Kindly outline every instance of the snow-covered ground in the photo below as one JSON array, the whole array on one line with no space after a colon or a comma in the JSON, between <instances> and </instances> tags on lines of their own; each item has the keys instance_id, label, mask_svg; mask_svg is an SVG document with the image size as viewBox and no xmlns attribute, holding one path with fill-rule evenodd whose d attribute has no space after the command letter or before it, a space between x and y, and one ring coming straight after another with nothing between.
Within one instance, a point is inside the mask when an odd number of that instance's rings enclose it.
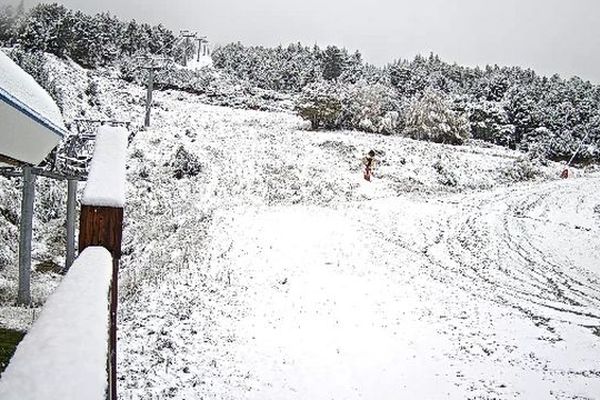
<instances>
[{"instance_id":1,"label":"snow-covered ground","mask_svg":"<svg viewBox=\"0 0 600 400\"><path fill-rule=\"evenodd\" d=\"M157 97L162 107L152 129L138 134L130 147L128 226L122 277L120 356L121 391L126 398L221 399L255 399L537 398L593 398L600 393L600 290L598 286L600 251L597 238L600 227L599 177L512 183L523 170L517 154L500 148L452 147L352 132L309 132L296 129L303 123L291 115L211 107L197 103L192 96L166 92ZM380 153L380 167L372 184L361 181L360 158L371 147ZM560 168L555 165L537 171L541 178L555 177Z\"/></svg>"},{"instance_id":2,"label":"snow-covered ground","mask_svg":"<svg viewBox=\"0 0 600 400\"><path fill-rule=\"evenodd\" d=\"M467 146L455 147L357 132L311 132L302 130L303 122L291 114L238 110L204 105L193 95L169 91L156 93L151 129L136 134L129 146L126 222L120 280L119 390L123 399L458 399L473 398L566 399L598 398L600 391L600 247L597 237L600 230L600 176L579 172L575 180L556 180L561 166L536 167L521 159L518 153L497 147ZM66 103L67 116L76 118L78 102L89 103L86 115L142 120L144 91L105 74L91 76L65 67L65 78L82 96ZM363 182L359 160L370 149L377 150L379 162L373 183ZM96 81L99 93L92 99L83 94L88 81ZM1 308L0 321L12 321L8 308ZM13 275L1 273L7 283Z\"/></svg>"}]
</instances>

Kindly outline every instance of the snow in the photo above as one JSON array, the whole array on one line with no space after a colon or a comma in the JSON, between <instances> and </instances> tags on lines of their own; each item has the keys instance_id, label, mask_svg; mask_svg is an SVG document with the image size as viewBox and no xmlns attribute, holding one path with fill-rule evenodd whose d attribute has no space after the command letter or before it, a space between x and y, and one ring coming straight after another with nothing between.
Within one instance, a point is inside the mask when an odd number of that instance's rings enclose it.
<instances>
[{"instance_id":1,"label":"snow","mask_svg":"<svg viewBox=\"0 0 600 400\"><path fill-rule=\"evenodd\" d=\"M4 400L39 400L77 399L100 400L104 399L107 379L106 370L109 313L108 312L108 297L112 272L112 258L106 249L98 247L88 247L81 253L64 279L53 295L47 301L40 316L18 347L0 382L0 397Z\"/></svg>"},{"instance_id":2,"label":"snow","mask_svg":"<svg viewBox=\"0 0 600 400\"><path fill-rule=\"evenodd\" d=\"M47 123L60 131L65 132L66 130L61 113L56 104L50 96L36 81L5 54L0 51L0 94L8 97L26 106L34 112Z\"/></svg>"},{"instance_id":3,"label":"snow","mask_svg":"<svg viewBox=\"0 0 600 400\"><path fill-rule=\"evenodd\" d=\"M598 233L600 229L599 176L578 171L577 179L557 180L562 165L537 166L523 161L522 154L490 145L450 146L359 132L307 132L299 129L305 123L292 115L206 106L200 97L174 91L155 91L152 128L132 138L127 157L127 217L120 274L119 343L119 391L125 399L360 399L433 398L562 399L595 398L600 391L598 331L600 311ZM144 88L93 75L99 86L98 108L89 111L142 122ZM378 165L372 184L362 180L360 160L369 149L377 150ZM85 88L86 74L68 76L72 99Z\"/></svg>"},{"instance_id":4,"label":"snow","mask_svg":"<svg viewBox=\"0 0 600 400\"><path fill-rule=\"evenodd\" d=\"M181 68L191 69L191 70L204 68L205 67L209 67L213 65L213 61L211 57L209 56L200 56L199 58L195 57L192 58L187 61L187 65L184 67L182 66Z\"/></svg>"},{"instance_id":5,"label":"snow","mask_svg":"<svg viewBox=\"0 0 600 400\"><path fill-rule=\"evenodd\" d=\"M132 140L129 175L130 213L125 247L133 252L123 258L120 354L121 392L132 398L306 399L359 398L395 399L400 392L408 398L569 398L594 395L600 391L596 360L600 355L595 328L600 325L600 294L592 289L599 272L600 249L594 245L600 222L593 210L600 181L594 176L566 182L556 180L561 167L556 164L539 170L540 181L514 183L509 172L520 166L518 153L496 147L448 146L357 132L298 132L301 123L293 116L204 106L185 94L157 92L156 100L162 105L153 128ZM200 174L173 180L172 161L181 145L201 162ZM360 160L370 148L377 150L380 162L372 184L361 179ZM578 238L566 245L559 239L566 235Z\"/></svg>"},{"instance_id":6,"label":"snow","mask_svg":"<svg viewBox=\"0 0 600 400\"><path fill-rule=\"evenodd\" d=\"M99 128L96 138L94 153L87 182L82 199L82 204L87 205L121 208L125 206L125 168L128 133L126 128L103 126Z\"/></svg>"}]
</instances>

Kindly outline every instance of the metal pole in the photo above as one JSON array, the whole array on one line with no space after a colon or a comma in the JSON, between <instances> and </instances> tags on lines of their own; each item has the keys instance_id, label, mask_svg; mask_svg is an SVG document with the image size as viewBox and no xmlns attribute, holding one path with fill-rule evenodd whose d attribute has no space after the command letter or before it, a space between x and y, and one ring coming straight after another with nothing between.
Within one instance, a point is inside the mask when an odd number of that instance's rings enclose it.
<instances>
[{"instance_id":1,"label":"metal pole","mask_svg":"<svg viewBox=\"0 0 600 400\"><path fill-rule=\"evenodd\" d=\"M189 36L186 36L185 39L185 47L184 52L183 65L184 67L187 66L187 61L189 45Z\"/></svg>"},{"instance_id":2,"label":"metal pole","mask_svg":"<svg viewBox=\"0 0 600 400\"><path fill-rule=\"evenodd\" d=\"M21 209L20 232L19 241L19 282L17 302L20 305L31 305L30 281L31 271L31 253L32 231L33 208L35 193L35 175L33 174L30 166L23 166L23 175L22 202Z\"/></svg>"},{"instance_id":3,"label":"metal pole","mask_svg":"<svg viewBox=\"0 0 600 400\"><path fill-rule=\"evenodd\" d=\"M78 183L77 180L69 179L68 182L67 216L66 227L66 257L65 268L68 270L71 266L75 258L75 224L76 202L76 196Z\"/></svg>"},{"instance_id":4,"label":"metal pole","mask_svg":"<svg viewBox=\"0 0 600 400\"><path fill-rule=\"evenodd\" d=\"M148 81L146 107L145 123L144 124L145 128L150 126L150 115L152 100L152 96L154 77L154 69L155 68L152 67L148 68L148 72L149 70Z\"/></svg>"}]
</instances>

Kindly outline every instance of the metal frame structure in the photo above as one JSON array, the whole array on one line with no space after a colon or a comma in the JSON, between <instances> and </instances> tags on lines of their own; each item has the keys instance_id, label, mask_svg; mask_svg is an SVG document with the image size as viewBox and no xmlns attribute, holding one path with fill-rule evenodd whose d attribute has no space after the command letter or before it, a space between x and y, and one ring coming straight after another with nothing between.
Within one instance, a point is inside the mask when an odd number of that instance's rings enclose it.
<instances>
[{"instance_id":1,"label":"metal frame structure","mask_svg":"<svg viewBox=\"0 0 600 400\"><path fill-rule=\"evenodd\" d=\"M17 177L23 179L20 223L19 230L19 283L17 303L21 305L31 305L30 279L31 271L31 252L33 213L35 194L35 181L38 176L46 178L68 182L66 228L66 256L64 270L68 270L75 259L75 242L76 198L78 182L87 180L87 170L93 154L93 145L96 130L100 125L123 126L129 130L131 124L129 121L81 119L75 121L77 133L67 137L60 146L56 149L37 167L32 166L15 160L4 158L0 161L10 163L13 167L0 167L0 175L7 177Z\"/></svg>"}]
</instances>

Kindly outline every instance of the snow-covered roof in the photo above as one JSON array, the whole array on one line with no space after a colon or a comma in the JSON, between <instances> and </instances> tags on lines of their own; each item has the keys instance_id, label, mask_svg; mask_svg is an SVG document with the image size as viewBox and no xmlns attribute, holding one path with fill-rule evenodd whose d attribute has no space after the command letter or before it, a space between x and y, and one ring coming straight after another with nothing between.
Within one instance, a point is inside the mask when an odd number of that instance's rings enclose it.
<instances>
[{"instance_id":1,"label":"snow-covered roof","mask_svg":"<svg viewBox=\"0 0 600 400\"><path fill-rule=\"evenodd\" d=\"M125 206L126 154L128 137L128 133L125 128L119 127L101 126L97 134L94 152L90 167L90 171L82 200L82 204L86 205L112 207L121 208Z\"/></svg>"},{"instance_id":2,"label":"snow-covered roof","mask_svg":"<svg viewBox=\"0 0 600 400\"><path fill-rule=\"evenodd\" d=\"M0 154L15 160L32 164L38 164L67 133L60 110L52 98L36 81L5 54L0 51Z\"/></svg>"},{"instance_id":3,"label":"snow-covered roof","mask_svg":"<svg viewBox=\"0 0 600 400\"><path fill-rule=\"evenodd\" d=\"M0 398L4 400L60 400L71 399L104 400L107 383L106 363L107 357L109 317L108 297L112 271L112 259L110 253L102 247L88 247L78 257L58 288L48 299L39 317L18 347L0 382Z\"/></svg>"}]
</instances>

